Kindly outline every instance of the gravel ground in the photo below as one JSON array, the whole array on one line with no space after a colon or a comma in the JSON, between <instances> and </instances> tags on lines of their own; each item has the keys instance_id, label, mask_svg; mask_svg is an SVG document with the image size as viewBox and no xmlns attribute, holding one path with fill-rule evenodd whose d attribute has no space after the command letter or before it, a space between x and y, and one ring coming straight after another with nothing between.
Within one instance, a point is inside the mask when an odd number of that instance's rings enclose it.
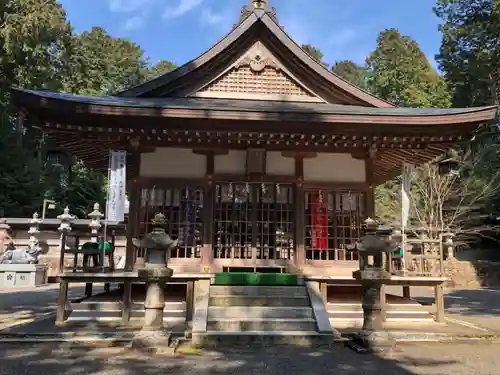
<instances>
[{"instance_id":1,"label":"gravel ground","mask_svg":"<svg viewBox=\"0 0 500 375\"><path fill-rule=\"evenodd\" d=\"M27 345L0 345L0 375L75 375L79 374L98 375L120 375L167 374L171 375L212 374L293 375L354 374L413 375L418 374L441 375L483 375L499 373L500 359L498 355L498 346L493 344L421 345L400 346L397 352L386 358L357 354L341 346L329 350L286 347L259 349L230 350L222 352L203 352L199 354L182 357L170 357L161 355L147 356L122 348L66 348L60 344Z\"/></svg>"}]
</instances>

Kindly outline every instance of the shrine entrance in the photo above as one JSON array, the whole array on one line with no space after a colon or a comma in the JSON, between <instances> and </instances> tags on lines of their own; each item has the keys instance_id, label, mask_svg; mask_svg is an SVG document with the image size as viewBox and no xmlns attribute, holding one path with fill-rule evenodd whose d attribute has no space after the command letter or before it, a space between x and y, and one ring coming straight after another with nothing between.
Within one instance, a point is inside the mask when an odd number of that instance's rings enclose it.
<instances>
[{"instance_id":1,"label":"shrine entrance","mask_svg":"<svg viewBox=\"0 0 500 375\"><path fill-rule=\"evenodd\" d=\"M286 266L294 261L294 219L293 186L289 184L265 183L237 183L225 182L216 184L215 192L213 246L213 256L215 261L225 268L234 267L253 268L259 266L267 267Z\"/></svg>"}]
</instances>

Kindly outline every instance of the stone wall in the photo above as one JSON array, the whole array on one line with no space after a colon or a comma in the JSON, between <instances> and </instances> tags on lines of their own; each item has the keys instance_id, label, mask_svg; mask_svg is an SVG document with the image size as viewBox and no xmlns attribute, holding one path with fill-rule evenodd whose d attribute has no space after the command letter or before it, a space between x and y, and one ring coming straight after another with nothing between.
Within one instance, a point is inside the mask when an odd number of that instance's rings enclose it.
<instances>
[{"instance_id":1,"label":"stone wall","mask_svg":"<svg viewBox=\"0 0 500 375\"><path fill-rule=\"evenodd\" d=\"M491 287L500 286L500 262L482 261L467 261L449 260L445 262L445 274L450 279L447 285L448 287L457 288L469 289L481 287Z\"/></svg>"}]
</instances>

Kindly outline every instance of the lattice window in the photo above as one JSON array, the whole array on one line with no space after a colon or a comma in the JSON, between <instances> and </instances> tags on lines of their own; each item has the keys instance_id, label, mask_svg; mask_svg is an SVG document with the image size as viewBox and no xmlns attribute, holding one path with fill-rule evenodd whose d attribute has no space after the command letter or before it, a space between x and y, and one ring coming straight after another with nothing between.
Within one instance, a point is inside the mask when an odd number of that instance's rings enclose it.
<instances>
[{"instance_id":1,"label":"lattice window","mask_svg":"<svg viewBox=\"0 0 500 375\"><path fill-rule=\"evenodd\" d=\"M257 208L257 236L256 241L257 255L257 259L271 259L275 260L284 259L293 259L293 239L294 231L293 202L292 187L288 185L268 184L255 185L257 189L258 203Z\"/></svg>"},{"instance_id":2,"label":"lattice window","mask_svg":"<svg viewBox=\"0 0 500 375\"><path fill-rule=\"evenodd\" d=\"M229 92L244 93L263 94L282 95L313 96L296 83L283 72L272 67L266 67L262 72L253 72L249 66L243 66L239 68L235 68L226 74L202 89L202 92Z\"/></svg>"},{"instance_id":3,"label":"lattice window","mask_svg":"<svg viewBox=\"0 0 500 375\"><path fill-rule=\"evenodd\" d=\"M183 187L182 188L152 189L142 189L141 194L141 207L139 215L140 235L143 236L151 231L151 219L158 213L163 213L167 220L167 226L166 231L172 238L180 240L177 248L173 249L171 255L172 258L199 258L201 254L203 226L202 217L202 213L204 197L203 188Z\"/></svg>"},{"instance_id":4,"label":"lattice window","mask_svg":"<svg viewBox=\"0 0 500 375\"><path fill-rule=\"evenodd\" d=\"M362 221L364 218L364 202L365 194L356 192L333 192L317 190L305 192L306 238L305 237L306 254L306 259L317 260L358 260L357 253L345 250L345 246L353 243L361 237L362 233Z\"/></svg>"},{"instance_id":5,"label":"lattice window","mask_svg":"<svg viewBox=\"0 0 500 375\"><path fill-rule=\"evenodd\" d=\"M215 207L214 258L247 259L252 259L252 247L256 248L256 259L293 259L293 233L294 233L292 188L288 185L248 183L226 183L216 185Z\"/></svg>"},{"instance_id":6,"label":"lattice window","mask_svg":"<svg viewBox=\"0 0 500 375\"><path fill-rule=\"evenodd\" d=\"M243 183L216 184L214 215L215 213L214 232L214 258L252 259L252 211L253 203L250 185Z\"/></svg>"}]
</instances>

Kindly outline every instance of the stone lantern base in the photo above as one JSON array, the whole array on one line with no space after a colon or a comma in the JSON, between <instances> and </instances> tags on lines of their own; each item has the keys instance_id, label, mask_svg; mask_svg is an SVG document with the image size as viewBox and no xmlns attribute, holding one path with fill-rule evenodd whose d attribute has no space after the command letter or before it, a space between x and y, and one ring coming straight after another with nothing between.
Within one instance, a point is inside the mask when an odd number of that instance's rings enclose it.
<instances>
[{"instance_id":1,"label":"stone lantern base","mask_svg":"<svg viewBox=\"0 0 500 375\"><path fill-rule=\"evenodd\" d=\"M351 341L346 344L350 347L355 350L359 353L384 353L391 352L394 348L396 344L394 339L387 331L383 330L373 331L362 330L353 336Z\"/></svg>"},{"instance_id":2,"label":"stone lantern base","mask_svg":"<svg viewBox=\"0 0 500 375\"><path fill-rule=\"evenodd\" d=\"M135 336L132 342L132 348L150 351L160 351L169 348L171 332L169 328L164 326L163 319L163 314L165 302L164 294L166 282L170 279L173 274L173 270L166 267L157 268L147 268L139 270L138 275L140 279L145 281L147 286L146 295L144 306L145 311L143 327Z\"/></svg>"}]
</instances>

